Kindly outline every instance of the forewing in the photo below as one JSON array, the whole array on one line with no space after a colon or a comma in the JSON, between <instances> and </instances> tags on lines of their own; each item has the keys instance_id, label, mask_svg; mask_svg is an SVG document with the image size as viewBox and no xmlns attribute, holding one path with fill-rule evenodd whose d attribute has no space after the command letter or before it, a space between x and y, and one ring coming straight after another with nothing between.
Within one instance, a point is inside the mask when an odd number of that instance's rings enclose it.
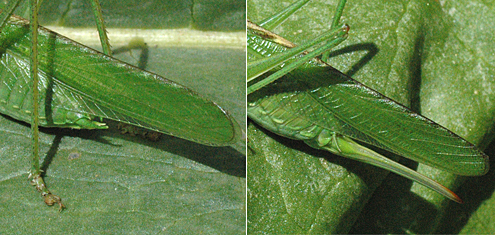
<instances>
[{"instance_id":1,"label":"forewing","mask_svg":"<svg viewBox=\"0 0 495 235\"><path fill-rule=\"evenodd\" d=\"M71 105L75 111L128 123L154 130L207 145L228 145L238 141L240 134L240 127L228 113L216 104L212 102L183 86L152 73L144 71L91 49L45 29L40 29L39 36L39 51L38 55L40 72L52 80L54 85L62 89L62 95L76 101L77 105ZM29 36L26 31L25 35L10 34L15 36L15 48L11 48L21 58L29 59ZM19 19L16 26L19 32L23 32L27 23Z\"/></svg>"},{"instance_id":2,"label":"forewing","mask_svg":"<svg viewBox=\"0 0 495 235\"><path fill-rule=\"evenodd\" d=\"M307 122L320 128L325 128L364 142L375 145L416 161L423 163L461 175L482 175L488 171L488 157L481 151L473 145L445 128L393 101L330 67L308 67L301 69L297 69L264 90L260 99L275 98L269 102L278 102L282 109L291 115L303 117Z\"/></svg>"}]
</instances>

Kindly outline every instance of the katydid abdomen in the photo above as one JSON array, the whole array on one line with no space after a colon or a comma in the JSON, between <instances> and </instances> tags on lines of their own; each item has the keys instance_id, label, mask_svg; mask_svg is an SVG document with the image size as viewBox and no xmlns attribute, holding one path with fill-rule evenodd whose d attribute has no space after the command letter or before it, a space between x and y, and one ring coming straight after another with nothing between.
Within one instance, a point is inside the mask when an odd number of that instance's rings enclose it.
<instances>
[{"instance_id":1,"label":"katydid abdomen","mask_svg":"<svg viewBox=\"0 0 495 235\"><path fill-rule=\"evenodd\" d=\"M144 71L108 56L102 54L43 28L39 29L39 52L38 52L41 100L40 105L40 122L41 126L83 128L105 128L101 123L90 121L95 117L101 117L128 123L208 145L227 145L237 141L240 135L240 127L227 112L216 104L204 98L187 88L149 72ZM0 101L0 112L26 122L31 122L30 106L31 98L29 72L28 73L30 40L28 22L22 19L12 17L9 23L2 31L0 37L0 45L2 66L1 70Z\"/></svg>"}]
</instances>

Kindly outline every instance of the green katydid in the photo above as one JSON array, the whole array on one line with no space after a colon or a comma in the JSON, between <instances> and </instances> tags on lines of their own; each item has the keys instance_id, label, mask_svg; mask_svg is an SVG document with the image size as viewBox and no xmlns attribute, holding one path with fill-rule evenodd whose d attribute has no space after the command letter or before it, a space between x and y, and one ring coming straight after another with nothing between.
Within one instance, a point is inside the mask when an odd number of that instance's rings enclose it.
<instances>
[{"instance_id":1,"label":"green katydid","mask_svg":"<svg viewBox=\"0 0 495 235\"><path fill-rule=\"evenodd\" d=\"M248 66L248 116L265 128L283 136L303 141L312 147L329 151L336 154L367 163L386 169L424 185L457 202L461 202L460 198L444 186L363 146L353 141L355 139L384 149L422 163L460 175L476 176L485 174L488 170L488 157L473 145L445 128L399 104L343 74L321 60L313 58L326 52L347 37L348 25L338 26L346 0L340 0L332 25L332 30L298 47L281 37L269 31L309 1L300 0L274 16L263 21L257 25L252 23L248 24ZM272 82L283 77L283 82ZM268 72L263 78L256 78Z\"/></svg>"},{"instance_id":2,"label":"green katydid","mask_svg":"<svg viewBox=\"0 0 495 235\"><path fill-rule=\"evenodd\" d=\"M37 27L37 11L39 4L34 0L30 5L32 10L31 23L11 15L21 0L9 2L9 6L1 15L1 37L2 59L5 66L0 69L2 74L1 102L0 109L2 113L23 121L32 122L34 147L33 156L33 164L30 176L37 188L45 198L47 204L58 203L62 209L61 199L51 193L45 186L41 175L37 145L37 126L58 127L66 127L82 129L106 129L105 124L93 121L93 117L104 117L136 125L176 136L203 144L217 146L228 145L237 141L240 135L240 128L227 112L217 105L182 86L151 73L145 72L69 40L45 29ZM105 53L110 54L108 43L103 35L102 43ZM94 96L99 88L107 88L103 97ZM30 65L34 67L33 72L29 73L24 69ZM86 65L84 71L73 64ZM94 79L94 74L97 74L104 79ZM98 2L94 1L94 6L99 7ZM26 90L27 85L35 86ZM30 56L30 51L34 51L34 56ZM32 33L27 32L30 25ZM102 22L101 13L98 20ZM39 76L39 84L35 79ZM102 26L100 33L105 31ZM35 61L29 62L29 57Z\"/></svg>"}]
</instances>

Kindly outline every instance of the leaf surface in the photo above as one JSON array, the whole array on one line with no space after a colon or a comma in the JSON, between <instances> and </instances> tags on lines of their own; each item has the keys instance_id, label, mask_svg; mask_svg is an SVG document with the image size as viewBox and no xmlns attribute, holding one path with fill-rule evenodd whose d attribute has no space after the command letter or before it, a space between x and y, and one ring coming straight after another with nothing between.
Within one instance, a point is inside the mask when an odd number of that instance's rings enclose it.
<instances>
[{"instance_id":1,"label":"leaf surface","mask_svg":"<svg viewBox=\"0 0 495 235\"><path fill-rule=\"evenodd\" d=\"M110 129L101 131L50 129L42 129L40 149L43 157L46 153L50 159L46 172L46 181L52 192L62 197L67 209L60 213L54 208L47 207L33 187L27 181L32 146L29 125L0 115L0 135L3 140L0 146L0 194L3 202L0 210L3 214L0 230L21 233L41 232L46 233L88 232L99 233L142 233L237 234L245 232L245 145L240 143L230 147L217 148L204 146L169 136L163 136L159 142L152 142L137 136L121 135L114 122L109 122ZM243 50L223 48L219 47L206 49L190 48L164 48L149 43L150 53L147 69L176 81L204 95L229 111L241 126L245 125L245 99L244 88L245 58ZM134 64L139 56L138 50L118 56ZM152 35L136 35L147 39ZM141 12L136 15L146 15Z\"/></svg>"},{"instance_id":2,"label":"leaf surface","mask_svg":"<svg viewBox=\"0 0 495 235\"><path fill-rule=\"evenodd\" d=\"M348 1L343 15L344 21L351 26L349 38L332 53L330 64L355 79L431 119L483 148L492 140L494 83L492 54L488 53L494 45L485 35L493 22L484 17L492 16L491 7L475 1L451 3L443 6L434 1L402 1L386 2ZM367 188L366 194L371 194L384 175L369 173L377 169L368 165L362 172L348 166L361 164L336 159L340 157L295 145L269 133L258 143L250 140L251 149L261 149L248 157L248 231L276 231L278 226L283 231L299 220L307 221L298 232L311 233L313 228L322 228L318 232L334 233L432 233L438 228L448 232L459 231L463 225L450 216L448 200L421 186L414 185L411 192L411 182L391 174L368 203L369 195L362 195L353 190L329 191L327 187L317 187L312 191L300 191L306 193L298 205L300 209L294 209L281 195L297 194L273 183L280 181L300 182L299 188L310 188L314 185L344 185L344 180L323 169L336 168L358 178L345 183L356 188ZM299 44L314 37L329 28L337 1L311 1L274 31ZM280 4L269 1L248 1L248 18L256 22L286 7L288 3ZM463 181L453 175L438 170L439 174L424 173L454 190ZM460 192L463 200L475 199L471 208L464 208L462 215L470 215L484 199ZM312 220L306 215L332 213L333 219ZM253 180L253 174L262 169L268 180ZM248 129L248 136L265 134L252 125ZM312 181L307 182L302 174L304 168L316 173L311 175ZM271 191L264 191L264 195L271 195L270 201L261 195L262 184L269 184ZM284 216L284 223L272 223L276 217L274 211ZM492 186L483 189L485 197L491 197L493 190ZM312 201L315 194L319 198L332 197L326 205L322 200ZM282 158L289 158L297 168L290 168ZM307 159L316 159L325 163L311 164ZM479 7L483 14L477 18L473 15ZM367 173L375 176L371 182L367 181ZM490 172L479 180L489 179ZM279 205L275 211L268 205ZM276 161L264 160L278 156ZM305 214L295 213L304 208ZM280 177L278 171L288 172ZM414 168L414 163L404 162ZM299 154L292 154L294 147ZM251 213L254 205L257 213ZM333 211L339 211L339 215L333 215ZM273 147L281 145L280 150Z\"/></svg>"}]
</instances>

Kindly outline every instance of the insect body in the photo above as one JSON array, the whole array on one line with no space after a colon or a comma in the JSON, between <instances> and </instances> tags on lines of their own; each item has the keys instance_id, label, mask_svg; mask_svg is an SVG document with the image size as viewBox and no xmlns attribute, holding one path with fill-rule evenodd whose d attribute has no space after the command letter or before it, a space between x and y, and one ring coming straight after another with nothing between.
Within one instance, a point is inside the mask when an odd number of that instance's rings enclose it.
<instances>
[{"instance_id":1,"label":"insect body","mask_svg":"<svg viewBox=\"0 0 495 235\"><path fill-rule=\"evenodd\" d=\"M247 90L256 91L248 97L248 116L269 130L287 137L300 140L315 148L328 150L333 153L368 163L391 171L427 186L455 201L461 202L456 195L442 185L383 156L354 142L350 138L379 147L406 157L456 174L473 176L485 174L488 170L488 157L473 145L445 128L422 116L414 113L403 106L341 73L321 60L312 58L330 49L332 44L338 43L345 39L348 26L326 32L317 38L298 47L279 36L255 25L248 32L248 45L249 57L252 61L247 68L253 70L251 80L254 88ZM271 21L282 22L278 18L286 17L308 1L299 1L273 17L263 21L260 25L271 25ZM340 18L345 1L341 1L340 7L335 17ZM318 47L325 40L331 41ZM264 73L264 77L254 78ZM273 84L265 85L277 79ZM339 35L339 30L346 33Z\"/></svg>"},{"instance_id":2,"label":"insect body","mask_svg":"<svg viewBox=\"0 0 495 235\"><path fill-rule=\"evenodd\" d=\"M22 0L9 1L6 11L0 12L0 60L2 64L0 71L0 112L31 124L33 145L32 165L29 177L32 183L41 194L48 205L59 204L61 211L64 206L59 197L52 194L45 185L39 163L39 136L38 126L55 127L65 127L81 129L107 129L104 123L93 121L95 117L111 119L172 135L206 145L223 146L237 142L240 137L240 127L228 113L216 104L204 98L183 86L152 73L141 70L111 57L100 5L97 0L91 0L97 23L103 48L105 55L70 40L51 31L38 26L37 18L39 6L38 1L30 0L31 18L30 22L11 15Z\"/></svg>"},{"instance_id":3,"label":"insect body","mask_svg":"<svg viewBox=\"0 0 495 235\"><path fill-rule=\"evenodd\" d=\"M203 98L187 88L151 73L146 72L95 51L41 27L39 35L40 47L39 51L41 104L40 109L40 125L48 127L64 127L88 129L103 129L107 127L102 123L93 121L93 117L103 117L143 127L208 145L227 145L237 141L240 132L237 124L224 110L214 103ZM29 74L26 68L29 63L29 43L28 22L16 17L2 31L0 42L3 53L1 59L4 65L0 69L3 81L0 85L0 112L29 123L31 119L30 108L32 103L31 98Z\"/></svg>"},{"instance_id":4,"label":"insect body","mask_svg":"<svg viewBox=\"0 0 495 235\"><path fill-rule=\"evenodd\" d=\"M344 135L421 161L460 175L482 175L488 171L486 156L474 146L446 129L392 101L333 69L328 67L313 68L294 71L289 78L284 79L269 89L273 91L277 91L251 102L248 109L250 117L262 123L266 127L288 137L303 140L312 146L322 148L327 144L333 133ZM451 164L439 164L437 158L448 158ZM368 107L372 110L363 111L353 107ZM285 92L290 85L298 88ZM325 77L329 79L313 79L315 77ZM310 74L314 76L310 78L304 74Z\"/></svg>"}]
</instances>

